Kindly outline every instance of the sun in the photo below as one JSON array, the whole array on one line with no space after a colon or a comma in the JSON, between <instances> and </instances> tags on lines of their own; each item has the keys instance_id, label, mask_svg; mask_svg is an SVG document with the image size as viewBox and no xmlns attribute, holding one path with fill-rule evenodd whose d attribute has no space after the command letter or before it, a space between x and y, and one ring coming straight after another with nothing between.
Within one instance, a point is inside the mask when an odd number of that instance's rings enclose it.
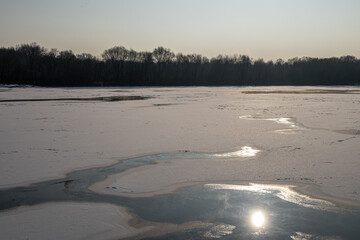
<instances>
[{"instance_id":1,"label":"sun","mask_svg":"<svg viewBox=\"0 0 360 240\"><path fill-rule=\"evenodd\" d=\"M258 228L263 226L265 222L265 218L264 214L260 211L257 211L253 213L251 217L252 224L256 227L258 227Z\"/></svg>"}]
</instances>

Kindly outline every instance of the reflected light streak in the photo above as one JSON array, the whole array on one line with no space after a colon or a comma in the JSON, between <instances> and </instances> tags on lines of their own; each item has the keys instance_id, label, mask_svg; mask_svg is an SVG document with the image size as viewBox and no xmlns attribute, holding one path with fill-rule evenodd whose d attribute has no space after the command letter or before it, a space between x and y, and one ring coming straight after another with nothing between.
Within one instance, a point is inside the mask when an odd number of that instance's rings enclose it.
<instances>
[{"instance_id":1,"label":"reflected light streak","mask_svg":"<svg viewBox=\"0 0 360 240\"><path fill-rule=\"evenodd\" d=\"M280 124L288 125L291 129L294 129L302 131L307 130L306 128L298 126L296 123L291 121L293 119L286 117L275 118L259 119L254 117L250 115L245 115L243 116L239 116L240 119L251 120L259 120L272 121L277 123ZM287 130L278 130L278 132L289 131Z\"/></svg>"},{"instance_id":2,"label":"reflected light streak","mask_svg":"<svg viewBox=\"0 0 360 240\"><path fill-rule=\"evenodd\" d=\"M214 156L219 157L252 157L256 156L257 153L261 151L248 146L244 146L238 151L233 152L218 154L214 154Z\"/></svg>"},{"instance_id":3,"label":"reflected light streak","mask_svg":"<svg viewBox=\"0 0 360 240\"><path fill-rule=\"evenodd\" d=\"M305 195L300 194L288 187L273 185L256 184L244 185L219 184L218 184L207 184L204 186L214 189L225 189L229 190L248 191L259 193L266 193L271 194L280 198L283 200L297 204L306 207L323 210L329 210L335 211L335 206L331 203L325 200L315 199Z\"/></svg>"},{"instance_id":4,"label":"reflected light streak","mask_svg":"<svg viewBox=\"0 0 360 240\"><path fill-rule=\"evenodd\" d=\"M263 119L266 120L273 121L277 123L282 124L291 125L289 126L293 128L297 126L292 122L289 120L291 120L290 118L286 118L282 117L283 118L275 118Z\"/></svg>"}]
</instances>

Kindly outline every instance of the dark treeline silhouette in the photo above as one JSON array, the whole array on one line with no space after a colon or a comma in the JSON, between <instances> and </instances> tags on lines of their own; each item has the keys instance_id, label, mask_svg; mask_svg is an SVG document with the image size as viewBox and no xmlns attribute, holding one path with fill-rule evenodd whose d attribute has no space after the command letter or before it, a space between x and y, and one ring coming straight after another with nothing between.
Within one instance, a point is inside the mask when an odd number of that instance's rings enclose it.
<instances>
[{"instance_id":1,"label":"dark treeline silhouette","mask_svg":"<svg viewBox=\"0 0 360 240\"><path fill-rule=\"evenodd\" d=\"M43 86L209 86L232 85L347 85L360 84L360 60L352 56L346 56L338 58L326 58L322 59L305 57L291 59L286 62L280 59L275 62L271 61L266 62L261 59L254 60L244 55L235 55L231 56L223 55L209 59L198 54L185 55L181 53L175 54L169 49L160 46L151 52L138 52L121 46L112 48L104 51L100 59L86 53L75 55L71 50L61 51L54 49L48 50L34 43L6 48L0 48L0 84L21 84Z\"/></svg>"}]
</instances>

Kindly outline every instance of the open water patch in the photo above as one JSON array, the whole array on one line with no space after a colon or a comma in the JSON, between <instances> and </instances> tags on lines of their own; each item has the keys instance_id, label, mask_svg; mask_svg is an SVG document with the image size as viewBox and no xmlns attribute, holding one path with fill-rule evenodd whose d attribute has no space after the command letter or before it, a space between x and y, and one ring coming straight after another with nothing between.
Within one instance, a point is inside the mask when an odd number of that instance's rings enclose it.
<instances>
[{"instance_id":1,"label":"open water patch","mask_svg":"<svg viewBox=\"0 0 360 240\"><path fill-rule=\"evenodd\" d=\"M136 214L152 221L169 221L177 223L183 223L192 220L212 223L214 225L204 228L187 230L169 234L155 239L281 239L358 239L360 232L358 225L360 218L360 210L338 208L332 205L328 205L332 210L323 210L298 204L298 202L289 201L280 197L282 189L271 188L265 185L256 185L256 191L249 186L227 185L209 185L192 187L181 190L178 194L161 196L156 198L138 199L140 208L133 208ZM302 200L312 205L323 204L327 205L327 203L305 198ZM261 186L265 188L260 192Z\"/></svg>"},{"instance_id":2,"label":"open water patch","mask_svg":"<svg viewBox=\"0 0 360 240\"><path fill-rule=\"evenodd\" d=\"M239 150L234 152L217 154L205 153L195 153L187 151L186 150L179 153L170 153L150 155L126 159L114 165L103 167L99 167L76 171L69 173L66 177L50 181L35 183L27 187L16 187L0 191L0 211L11 208L23 205L31 205L54 201L84 201L107 202L109 197L93 192L88 189L89 186L97 182L105 180L110 175L119 173L129 169L145 165L155 164L158 161L172 159L214 159L235 158L237 157L242 158L255 157L260 150L255 149L249 146L244 146Z\"/></svg>"}]
</instances>

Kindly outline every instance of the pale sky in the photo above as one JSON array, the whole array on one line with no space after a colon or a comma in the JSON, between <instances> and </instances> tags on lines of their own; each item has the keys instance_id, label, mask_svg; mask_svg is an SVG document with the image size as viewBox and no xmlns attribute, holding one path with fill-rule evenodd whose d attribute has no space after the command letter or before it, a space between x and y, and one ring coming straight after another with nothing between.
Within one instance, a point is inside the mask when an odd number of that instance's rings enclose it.
<instances>
[{"instance_id":1,"label":"pale sky","mask_svg":"<svg viewBox=\"0 0 360 240\"><path fill-rule=\"evenodd\" d=\"M262 58L266 60L282 58L284 59L307 56L314 57L327 57L349 55L360 57L360 0L100 0L0 0L0 47L14 46L18 44L35 42L49 49L54 48L61 50L71 49L76 53L89 53L100 56L103 51L114 46L121 46L138 51L152 51L155 47L162 46L169 48L175 52L190 53L198 53L210 57L220 54L245 54L255 59Z\"/></svg>"}]
</instances>

